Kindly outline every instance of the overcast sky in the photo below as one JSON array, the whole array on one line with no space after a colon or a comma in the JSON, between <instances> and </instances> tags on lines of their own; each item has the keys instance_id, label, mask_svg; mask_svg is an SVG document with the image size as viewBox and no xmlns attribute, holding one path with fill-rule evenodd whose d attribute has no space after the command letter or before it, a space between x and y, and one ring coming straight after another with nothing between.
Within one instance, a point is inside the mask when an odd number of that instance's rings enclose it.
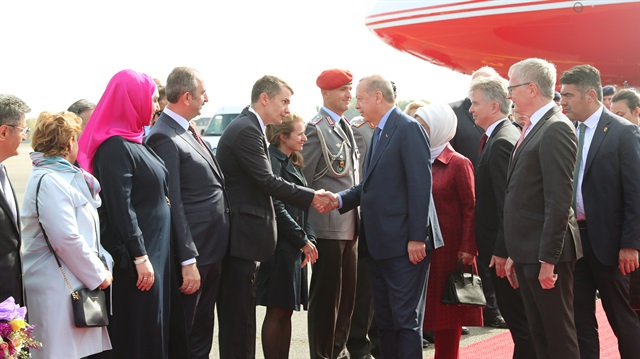
<instances>
[{"instance_id":1,"label":"overcast sky","mask_svg":"<svg viewBox=\"0 0 640 359\"><path fill-rule=\"evenodd\" d=\"M290 83L294 90L291 109L307 117L313 116L322 99L314 81L322 70L336 67L349 69L356 79L378 73L397 83L399 100L420 99L448 102L463 98L468 88L469 77L431 64L396 50L381 41L364 26L364 18L373 5L373 0L196 0L185 1L145 0L112 1L74 0L41 1L27 0L14 1L0 0L2 51L0 58L0 93L11 93L25 100L34 110L28 117L36 117L40 111L61 111L78 99L85 98L97 102L110 78L119 70L130 68L158 78L164 83L169 72L176 66L192 66L202 73L208 87L209 101L202 114L213 114L219 105L248 105L252 84L264 74L275 75Z\"/></svg>"}]
</instances>

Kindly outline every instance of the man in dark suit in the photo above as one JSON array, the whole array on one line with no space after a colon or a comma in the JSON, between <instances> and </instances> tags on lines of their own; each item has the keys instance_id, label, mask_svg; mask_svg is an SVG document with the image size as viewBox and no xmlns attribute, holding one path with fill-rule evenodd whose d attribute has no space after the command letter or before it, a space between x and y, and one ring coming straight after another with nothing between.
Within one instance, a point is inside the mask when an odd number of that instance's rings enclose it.
<instances>
[{"instance_id":1,"label":"man in dark suit","mask_svg":"<svg viewBox=\"0 0 640 359\"><path fill-rule=\"evenodd\" d=\"M490 77L480 78L472 82L469 94L471 102L470 110L477 125L485 130L479 146L481 153L475 172L476 200L476 239L479 253L478 262L489 268L496 266L496 271L490 270L490 276L502 316L508 325L515 346L513 358L517 359L526 358L535 358L535 352L529 330L526 315L519 290L512 288L504 273L504 268L508 255L504 246L503 215L507 169L514 146L521 133L511 124L507 116L512 102L508 100L507 81L500 77Z\"/></svg>"},{"instance_id":2,"label":"man in dark suit","mask_svg":"<svg viewBox=\"0 0 640 359\"><path fill-rule=\"evenodd\" d=\"M279 124L289 111L289 106L293 91L287 83L274 76L264 76L254 84L251 95L251 105L243 110L241 114L228 125L220 139L216 155L224 175L231 209L231 233L229 248L223 262L220 298L218 305L220 354L221 358L255 358L256 312L255 306L256 278L260 263L272 255L276 244L276 221L271 196L305 210L312 204L316 209L324 211L331 206L331 200L322 192L294 185L273 174L267 150L264 127L270 124Z\"/></svg>"},{"instance_id":3,"label":"man in dark suit","mask_svg":"<svg viewBox=\"0 0 640 359\"><path fill-rule=\"evenodd\" d=\"M479 155L478 146L485 129L476 125L472 115L469 110L471 106L471 101L468 96L464 99L450 104L457 118L456 134L450 142L453 148L471 161L475 169L477 166ZM483 310L483 315L485 326L500 328L506 328L507 326L501 314L497 301L489 268L484 262L478 262L478 270L483 282L483 290L487 303ZM500 77L493 67L485 66L478 69L472 73L471 78L472 82L477 79L491 77Z\"/></svg>"},{"instance_id":4,"label":"man in dark suit","mask_svg":"<svg viewBox=\"0 0 640 359\"><path fill-rule=\"evenodd\" d=\"M358 213L356 208L344 216L332 211L323 215L314 210L309 213L309 222L317 237L318 260L314 262L309 292L308 323L308 331L310 354L312 358L341 358L346 356L346 346L355 300L358 241L357 236ZM316 83L320 90L323 100L323 105L316 116L307 125L305 133L308 138L301 153L304 159L303 173L310 188L336 192L353 187L358 182L356 145L351 127L343 114L348 108L352 97L351 93L353 76L349 71L340 69L330 69L322 72L318 77Z\"/></svg>"},{"instance_id":5,"label":"man in dark suit","mask_svg":"<svg viewBox=\"0 0 640 359\"><path fill-rule=\"evenodd\" d=\"M363 178L359 185L339 193L340 212L344 213L360 205L361 209L360 243L367 246L369 270L371 280L376 320L379 330L381 355L387 359L401 358L405 359L422 358L422 338L421 333L425 300L426 277L429 266L430 251L443 244L435 244L429 231L429 212L431 177L430 149L426 133L420 124L396 108L391 82L378 75L361 79L356 90L356 107L366 121L378 126L373 135L371 147L366 155Z\"/></svg>"},{"instance_id":6,"label":"man in dark suit","mask_svg":"<svg viewBox=\"0 0 640 359\"><path fill-rule=\"evenodd\" d=\"M572 180L577 151L577 141L573 125L553 102L554 85L556 81L556 70L554 65L540 59L525 59L513 65L509 71L509 95L514 104L514 110L525 115L529 118L516 145L507 173L504 213L504 239L509 258L505 266L506 276L515 288L519 284L536 353L538 358L578 358L579 354L573 311L573 272L575 261L583 255L576 220L571 206Z\"/></svg>"},{"instance_id":7,"label":"man in dark suit","mask_svg":"<svg viewBox=\"0 0 640 359\"><path fill-rule=\"evenodd\" d=\"M187 328L189 347L189 358L208 358L212 345L214 325L214 309L218 291L223 257L226 251L229 239L229 206L224 187L224 178L213 155L206 146L202 146L197 134L191 131L192 125L188 122L199 114L202 106L208 101L205 82L193 68L177 67L168 76L166 91L169 103L153 126L146 139L146 143L162 158L169 173L169 197L171 206L172 236L174 253L182 267L182 281L180 289L183 294L182 298Z\"/></svg>"},{"instance_id":8,"label":"man in dark suit","mask_svg":"<svg viewBox=\"0 0 640 359\"><path fill-rule=\"evenodd\" d=\"M15 193L8 177L6 169L2 162L10 157L18 155L18 148L21 142L25 140L29 130L26 126L26 113L32 111L24 101L12 95L0 94L0 303L11 296L15 299L16 303L23 305L23 293L21 267L20 253L21 237L18 205Z\"/></svg>"},{"instance_id":9,"label":"man in dark suit","mask_svg":"<svg viewBox=\"0 0 640 359\"><path fill-rule=\"evenodd\" d=\"M589 65L578 65L564 72L560 79L561 84L562 104L567 116L578 123L579 154L574 174L575 206L584 255L576 264L574 278L574 310L581 359L599 358L600 350L598 335L598 325L595 315L595 295L598 290L608 320L618 340L618 346L621 358L637 358L640 354L640 323L629 303L630 273L639 267L640 231L640 132L638 127L606 109L601 102L603 97L599 70Z\"/></svg>"}]
</instances>

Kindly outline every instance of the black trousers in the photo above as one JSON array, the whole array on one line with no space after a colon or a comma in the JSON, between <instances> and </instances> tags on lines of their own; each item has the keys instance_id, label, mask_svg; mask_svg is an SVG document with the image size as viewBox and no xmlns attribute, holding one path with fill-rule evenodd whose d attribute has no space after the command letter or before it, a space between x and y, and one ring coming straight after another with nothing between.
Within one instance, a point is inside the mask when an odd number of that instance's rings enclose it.
<instances>
[{"instance_id":1,"label":"black trousers","mask_svg":"<svg viewBox=\"0 0 640 359\"><path fill-rule=\"evenodd\" d=\"M515 268L534 346L537 358L542 359L552 358L563 359L578 359L580 355L578 345L574 318L573 297L573 276L574 262L562 262L555 265L554 271L559 276L553 289L542 289L538 277L541 264L516 264Z\"/></svg>"},{"instance_id":2,"label":"black trousers","mask_svg":"<svg viewBox=\"0 0 640 359\"><path fill-rule=\"evenodd\" d=\"M182 294L182 300L188 331L189 359L208 359L212 347L214 327L214 312L217 299L221 274L222 262L212 264L199 266L198 267L201 279L201 286L199 290L191 295L186 295Z\"/></svg>"},{"instance_id":3,"label":"black trousers","mask_svg":"<svg viewBox=\"0 0 640 359\"><path fill-rule=\"evenodd\" d=\"M510 284L507 278L501 278L496 275L495 270L490 270L490 277L498 304L501 309L502 315L509 328L514 344L514 348L513 359L532 359L536 358L535 350L531 336L525 309L519 289L514 289Z\"/></svg>"},{"instance_id":4,"label":"black trousers","mask_svg":"<svg viewBox=\"0 0 640 359\"><path fill-rule=\"evenodd\" d=\"M219 321L219 339L220 359L232 358L237 359L255 359L256 325L256 280L260 262L228 256L223 261L217 312Z\"/></svg>"},{"instance_id":5,"label":"black trousers","mask_svg":"<svg viewBox=\"0 0 640 359\"><path fill-rule=\"evenodd\" d=\"M587 228L580 231L583 247L584 257L577 261L576 265L574 285L574 301L575 319L580 350L581 359L600 358L600 349L598 335L598 325L595 314L595 301L596 289L600 294L603 307L613 331L618 339L618 346L621 359L636 358L640 357L640 323L636 314L629 304L629 275L623 276L617 266L607 266L599 262L592 249Z\"/></svg>"}]
</instances>

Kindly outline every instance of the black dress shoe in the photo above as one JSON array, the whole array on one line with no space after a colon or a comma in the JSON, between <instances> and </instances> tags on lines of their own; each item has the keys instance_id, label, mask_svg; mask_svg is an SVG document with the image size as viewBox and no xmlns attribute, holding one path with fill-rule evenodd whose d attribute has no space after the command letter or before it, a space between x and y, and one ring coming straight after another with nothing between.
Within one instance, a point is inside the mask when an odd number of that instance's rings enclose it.
<instances>
[{"instance_id":1,"label":"black dress shoe","mask_svg":"<svg viewBox=\"0 0 640 359\"><path fill-rule=\"evenodd\" d=\"M508 325L507 324L504 320L502 316L497 316L493 318L488 318L484 320L484 326L487 327L491 327L503 329L508 329Z\"/></svg>"},{"instance_id":2,"label":"black dress shoe","mask_svg":"<svg viewBox=\"0 0 640 359\"><path fill-rule=\"evenodd\" d=\"M464 326L462 326L461 334L464 335L468 335L470 332L468 327Z\"/></svg>"},{"instance_id":3,"label":"black dress shoe","mask_svg":"<svg viewBox=\"0 0 640 359\"><path fill-rule=\"evenodd\" d=\"M429 343L426 339L422 339L422 345L423 349L424 349L428 348L429 344Z\"/></svg>"}]
</instances>

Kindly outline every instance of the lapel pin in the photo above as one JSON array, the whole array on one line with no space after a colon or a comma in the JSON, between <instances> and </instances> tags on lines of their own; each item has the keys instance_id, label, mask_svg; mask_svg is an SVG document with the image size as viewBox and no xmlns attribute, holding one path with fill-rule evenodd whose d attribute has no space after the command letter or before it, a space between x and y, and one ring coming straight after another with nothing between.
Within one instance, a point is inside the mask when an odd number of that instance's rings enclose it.
<instances>
[{"instance_id":1,"label":"lapel pin","mask_svg":"<svg viewBox=\"0 0 640 359\"><path fill-rule=\"evenodd\" d=\"M608 131L608 127L605 127L603 131L606 133Z\"/></svg>"}]
</instances>

